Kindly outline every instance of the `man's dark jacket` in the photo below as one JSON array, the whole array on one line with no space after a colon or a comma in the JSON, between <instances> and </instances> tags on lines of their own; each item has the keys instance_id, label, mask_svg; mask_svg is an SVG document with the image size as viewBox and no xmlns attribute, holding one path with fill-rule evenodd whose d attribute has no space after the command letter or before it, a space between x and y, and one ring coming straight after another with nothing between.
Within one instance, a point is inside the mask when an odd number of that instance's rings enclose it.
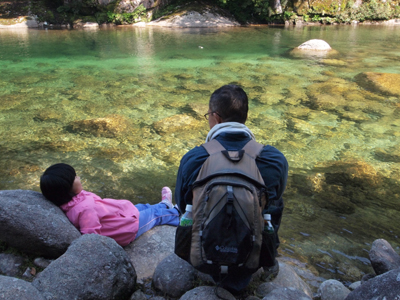
<instances>
[{"instance_id":1,"label":"man's dark jacket","mask_svg":"<svg viewBox=\"0 0 400 300\"><path fill-rule=\"evenodd\" d=\"M266 145L257 159L256 163L267 187L270 200L273 200L273 204L277 207L276 213L272 215L272 222L276 228L276 232L278 231L282 215L283 207L283 202L282 195L286 186L288 174L288 164L286 159L280 151L270 145ZM175 200L183 214L185 211L186 204L192 204L192 185L195 181L202 166L205 161L209 156L206 150L202 146L196 147L185 154L181 160L178 172L175 190ZM250 139L248 135L239 131L238 133L222 133L215 138L229 151L233 151L242 149Z\"/></svg>"}]
</instances>

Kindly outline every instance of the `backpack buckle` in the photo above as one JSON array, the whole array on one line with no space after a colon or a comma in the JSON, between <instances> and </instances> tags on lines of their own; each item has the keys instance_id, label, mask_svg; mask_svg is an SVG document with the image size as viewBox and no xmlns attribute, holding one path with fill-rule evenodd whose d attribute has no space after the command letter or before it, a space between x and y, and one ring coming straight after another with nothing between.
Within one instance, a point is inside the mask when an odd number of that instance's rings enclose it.
<instances>
[{"instance_id":1,"label":"backpack buckle","mask_svg":"<svg viewBox=\"0 0 400 300\"><path fill-rule=\"evenodd\" d=\"M228 274L228 266L225 266L221 265L220 268L221 274Z\"/></svg>"},{"instance_id":2,"label":"backpack buckle","mask_svg":"<svg viewBox=\"0 0 400 300\"><path fill-rule=\"evenodd\" d=\"M245 152L243 149L242 150L236 151L230 151L224 150L220 152L229 160L233 162L239 162L242 158Z\"/></svg>"}]
</instances>

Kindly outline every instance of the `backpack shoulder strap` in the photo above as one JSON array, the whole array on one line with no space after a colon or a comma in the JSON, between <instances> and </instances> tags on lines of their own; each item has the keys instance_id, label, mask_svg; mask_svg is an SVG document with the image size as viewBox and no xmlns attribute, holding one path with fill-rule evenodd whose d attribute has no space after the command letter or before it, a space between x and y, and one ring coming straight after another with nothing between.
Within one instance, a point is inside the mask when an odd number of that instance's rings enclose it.
<instances>
[{"instance_id":1,"label":"backpack shoulder strap","mask_svg":"<svg viewBox=\"0 0 400 300\"><path fill-rule=\"evenodd\" d=\"M244 151L245 149L245 153L252 157L254 159L256 159L260 154L264 147L264 145L257 142L253 140L250 140L243 148Z\"/></svg>"},{"instance_id":2,"label":"backpack shoulder strap","mask_svg":"<svg viewBox=\"0 0 400 300\"><path fill-rule=\"evenodd\" d=\"M224 151L226 149L215 139L212 140L206 143L202 144L202 145L208 153L210 156L215 153Z\"/></svg>"}]
</instances>

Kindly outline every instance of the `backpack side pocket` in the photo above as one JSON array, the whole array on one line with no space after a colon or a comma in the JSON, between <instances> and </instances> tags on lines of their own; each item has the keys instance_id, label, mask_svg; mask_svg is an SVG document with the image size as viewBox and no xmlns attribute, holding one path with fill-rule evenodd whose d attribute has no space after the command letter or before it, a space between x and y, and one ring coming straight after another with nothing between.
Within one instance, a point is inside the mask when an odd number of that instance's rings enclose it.
<instances>
[{"instance_id":1,"label":"backpack side pocket","mask_svg":"<svg viewBox=\"0 0 400 300\"><path fill-rule=\"evenodd\" d=\"M276 237L275 233L269 233L263 230L262 235L262 243L260 255L260 267L272 267L275 263L275 258L277 254L276 245Z\"/></svg>"},{"instance_id":2,"label":"backpack side pocket","mask_svg":"<svg viewBox=\"0 0 400 300\"><path fill-rule=\"evenodd\" d=\"M192 241L192 226L178 226L176 231L175 242L175 248L174 250L175 254L184 260L190 263L191 239Z\"/></svg>"}]
</instances>

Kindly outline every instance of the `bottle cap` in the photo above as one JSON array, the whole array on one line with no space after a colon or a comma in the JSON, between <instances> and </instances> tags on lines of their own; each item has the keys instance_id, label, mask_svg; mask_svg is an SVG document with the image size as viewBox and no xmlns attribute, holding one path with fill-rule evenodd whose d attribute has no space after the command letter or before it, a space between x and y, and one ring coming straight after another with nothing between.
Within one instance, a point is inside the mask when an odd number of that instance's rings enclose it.
<instances>
[{"instance_id":1,"label":"bottle cap","mask_svg":"<svg viewBox=\"0 0 400 300\"><path fill-rule=\"evenodd\" d=\"M264 220L269 221L271 220L271 215L269 214L264 214Z\"/></svg>"},{"instance_id":2,"label":"bottle cap","mask_svg":"<svg viewBox=\"0 0 400 300\"><path fill-rule=\"evenodd\" d=\"M187 203L185 210L186 211L192 212L192 205L188 204Z\"/></svg>"}]
</instances>

